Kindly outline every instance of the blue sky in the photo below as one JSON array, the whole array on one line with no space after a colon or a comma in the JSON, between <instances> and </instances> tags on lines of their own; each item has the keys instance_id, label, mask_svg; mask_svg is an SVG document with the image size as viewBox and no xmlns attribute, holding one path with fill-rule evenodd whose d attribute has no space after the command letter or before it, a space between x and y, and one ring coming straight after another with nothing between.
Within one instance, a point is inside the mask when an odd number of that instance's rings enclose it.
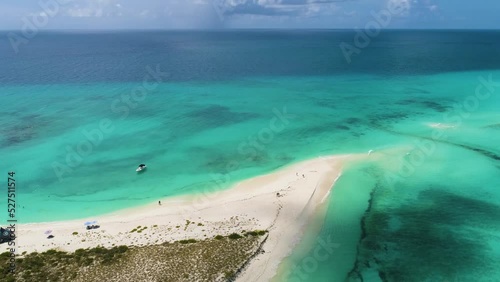
<instances>
[{"instance_id":1,"label":"blue sky","mask_svg":"<svg viewBox=\"0 0 500 282\"><path fill-rule=\"evenodd\" d=\"M164 29L201 28L363 28L372 21L377 21L376 14L390 15L390 19L385 22L378 21L387 28L500 28L500 23L497 19L500 11L500 1L496 0L468 1L456 0L0 0L0 29L22 29L31 24L41 29L146 29L151 28ZM45 7L40 3L46 3Z\"/></svg>"}]
</instances>

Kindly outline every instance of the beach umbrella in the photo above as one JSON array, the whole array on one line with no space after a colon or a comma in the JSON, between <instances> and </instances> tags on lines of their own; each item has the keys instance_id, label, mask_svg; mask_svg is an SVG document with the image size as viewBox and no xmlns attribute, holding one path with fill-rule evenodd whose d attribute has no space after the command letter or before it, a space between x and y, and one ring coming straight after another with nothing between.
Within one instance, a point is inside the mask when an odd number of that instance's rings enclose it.
<instances>
[{"instance_id":1,"label":"beach umbrella","mask_svg":"<svg viewBox=\"0 0 500 282\"><path fill-rule=\"evenodd\" d=\"M52 231L52 230L48 230L43 233L47 235L53 232Z\"/></svg>"},{"instance_id":2,"label":"beach umbrella","mask_svg":"<svg viewBox=\"0 0 500 282\"><path fill-rule=\"evenodd\" d=\"M84 223L85 226L92 225L97 223L97 221L93 220L95 221L88 221Z\"/></svg>"}]
</instances>

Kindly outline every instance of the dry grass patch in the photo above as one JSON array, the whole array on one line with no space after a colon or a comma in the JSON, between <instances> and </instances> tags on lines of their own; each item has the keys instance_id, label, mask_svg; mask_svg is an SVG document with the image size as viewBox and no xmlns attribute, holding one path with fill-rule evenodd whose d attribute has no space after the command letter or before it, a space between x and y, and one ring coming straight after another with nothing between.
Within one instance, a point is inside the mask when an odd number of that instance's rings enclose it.
<instances>
[{"instance_id":1,"label":"dry grass patch","mask_svg":"<svg viewBox=\"0 0 500 282\"><path fill-rule=\"evenodd\" d=\"M9 253L0 254L0 281L17 281L21 282L36 281L49 281L53 282L62 281L105 281L109 282L114 281L227 281L231 280L237 271L257 250L264 237L260 236L238 236L232 238L220 236L200 241L189 239L176 242L150 246L129 248L125 246L121 246L108 249L100 247L89 249L80 249L72 253L68 253L51 250L40 254L36 253L28 254L23 258L16 258L17 267L15 276L7 273Z\"/></svg>"}]
</instances>

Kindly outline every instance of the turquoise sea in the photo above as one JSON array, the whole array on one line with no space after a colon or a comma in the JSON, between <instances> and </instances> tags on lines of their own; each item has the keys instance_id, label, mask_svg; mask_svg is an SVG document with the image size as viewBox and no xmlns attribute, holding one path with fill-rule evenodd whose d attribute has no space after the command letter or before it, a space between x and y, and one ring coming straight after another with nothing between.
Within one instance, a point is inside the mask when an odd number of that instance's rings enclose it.
<instances>
[{"instance_id":1,"label":"turquoise sea","mask_svg":"<svg viewBox=\"0 0 500 282\"><path fill-rule=\"evenodd\" d=\"M332 192L324 219L318 219L317 228L311 228L292 254L280 267L277 281L500 281L500 69L500 33L495 31L384 31L348 63L338 47L341 42L352 42L355 33L344 31L276 31L180 32L41 33L15 54L4 41L0 47L0 173L14 171L17 185L17 219L21 223L97 218L101 214L148 203L166 196L223 189L240 180L272 171L289 164L321 155L374 152L377 157L349 165ZM317 257L317 250L324 247L326 241L335 247L327 256ZM148 171L138 175L134 170L139 163L147 163ZM6 192L0 194L1 202L6 202ZM6 223L7 211L0 222Z\"/></svg>"}]
</instances>

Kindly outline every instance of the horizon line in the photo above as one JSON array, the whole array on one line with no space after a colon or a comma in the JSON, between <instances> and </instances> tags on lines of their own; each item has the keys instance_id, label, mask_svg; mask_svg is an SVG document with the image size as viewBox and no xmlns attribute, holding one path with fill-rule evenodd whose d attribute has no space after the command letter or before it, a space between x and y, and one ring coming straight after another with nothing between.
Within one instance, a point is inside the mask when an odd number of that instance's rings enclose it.
<instances>
[{"instance_id":1,"label":"horizon line","mask_svg":"<svg viewBox=\"0 0 500 282\"><path fill-rule=\"evenodd\" d=\"M263 30L274 31L272 30L281 31L332 31L349 31L364 30L359 28L313 28L315 27L307 28L272 28L262 27L264 28L256 27L243 27L239 28L124 28L102 29L73 28L51 29L41 29L37 32L69 32L73 31L80 32L98 32L131 31L242 31ZM500 31L500 28L381 28L381 30L392 31L434 31ZM22 32L22 29L0 29L0 32Z\"/></svg>"}]
</instances>

